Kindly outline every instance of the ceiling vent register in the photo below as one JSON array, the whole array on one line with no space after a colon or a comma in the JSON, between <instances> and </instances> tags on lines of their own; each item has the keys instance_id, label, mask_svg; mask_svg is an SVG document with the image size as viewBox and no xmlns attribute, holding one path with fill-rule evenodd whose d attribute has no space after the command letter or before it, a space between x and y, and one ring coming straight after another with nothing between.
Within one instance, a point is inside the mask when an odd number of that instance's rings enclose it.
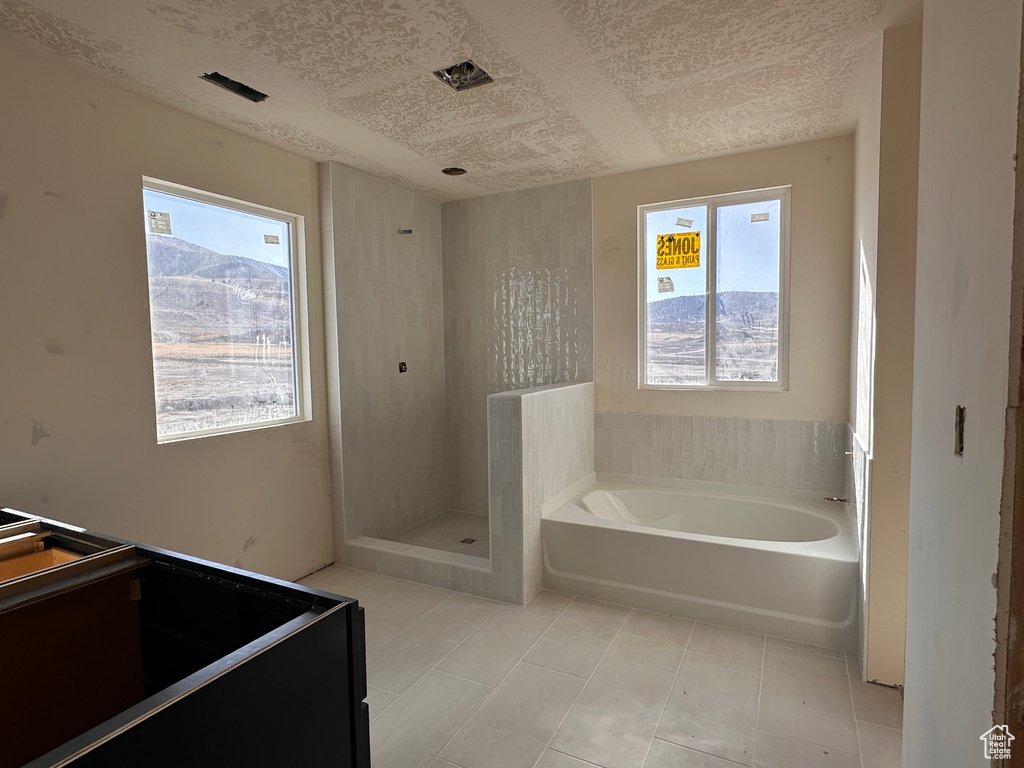
<instances>
[{"instance_id":1,"label":"ceiling vent register","mask_svg":"<svg viewBox=\"0 0 1024 768\"><path fill-rule=\"evenodd\" d=\"M490 75L471 60L467 61L434 71L436 77L457 91L464 90L493 82Z\"/></svg>"},{"instance_id":2,"label":"ceiling vent register","mask_svg":"<svg viewBox=\"0 0 1024 768\"><path fill-rule=\"evenodd\" d=\"M268 95L257 90L240 82L227 77L215 71L211 73L205 73L199 77L246 99L255 103L261 102L267 99Z\"/></svg>"}]
</instances>

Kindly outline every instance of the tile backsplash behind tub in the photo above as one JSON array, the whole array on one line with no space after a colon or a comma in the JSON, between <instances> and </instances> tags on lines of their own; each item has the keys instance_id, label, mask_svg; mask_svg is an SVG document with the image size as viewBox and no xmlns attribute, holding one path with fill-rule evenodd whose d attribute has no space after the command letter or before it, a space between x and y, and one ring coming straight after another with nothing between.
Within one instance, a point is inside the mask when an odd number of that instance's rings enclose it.
<instances>
[{"instance_id":1,"label":"tile backsplash behind tub","mask_svg":"<svg viewBox=\"0 0 1024 768\"><path fill-rule=\"evenodd\" d=\"M849 426L844 422L804 421L725 417L603 413L595 413L595 472L667 478L687 479L816 491L839 495L846 492L850 445Z\"/></svg>"}]
</instances>

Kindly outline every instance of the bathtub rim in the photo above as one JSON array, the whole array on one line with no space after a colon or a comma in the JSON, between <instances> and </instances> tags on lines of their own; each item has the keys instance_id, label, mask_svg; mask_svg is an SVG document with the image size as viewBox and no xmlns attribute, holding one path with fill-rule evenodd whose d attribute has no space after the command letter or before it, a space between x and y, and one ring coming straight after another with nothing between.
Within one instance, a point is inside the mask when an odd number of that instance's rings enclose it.
<instances>
[{"instance_id":1,"label":"bathtub rim","mask_svg":"<svg viewBox=\"0 0 1024 768\"><path fill-rule=\"evenodd\" d=\"M773 550L788 557L832 560L859 569L860 552L851 503L823 502L824 492L744 486L711 482L596 473L581 480L541 506L542 545L545 588L630 607L743 630L830 649L857 652L860 633L861 581L857 578L845 603L846 615L842 620L834 621L721 601L555 569L550 559L549 540L544 530L550 526L580 526L627 531L635 535L694 541L734 549ZM572 501L603 483L635 490L639 487L663 490L676 490L828 506L841 525L839 534L822 547L820 542L768 542L671 531L603 520L577 507L575 516L565 514Z\"/></svg>"},{"instance_id":2,"label":"bathtub rim","mask_svg":"<svg viewBox=\"0 0 1024 768\"><path fill-rule=\"evenodd\" d=\"M859 562L860 556L855 529L852 523L850 504L846 502L824 502L822 493L687 480L668 480L661 478L659 483L648 482L651 478L598 473L580 481L541 507L542 518L565 523L637 532L647 535L693 540L721 546L782 552L798 556L815 557L846 562ZM825 517L837 525L837 534L827 539L795 542L735 538L664 529L598 518L580 504L582 497L593 490L635 490L639 489L674 491L687 494L756 500L791 506L806 514ZM622 477L627 477L634 482L621 482Z\"/></svg>"}]
</instances>

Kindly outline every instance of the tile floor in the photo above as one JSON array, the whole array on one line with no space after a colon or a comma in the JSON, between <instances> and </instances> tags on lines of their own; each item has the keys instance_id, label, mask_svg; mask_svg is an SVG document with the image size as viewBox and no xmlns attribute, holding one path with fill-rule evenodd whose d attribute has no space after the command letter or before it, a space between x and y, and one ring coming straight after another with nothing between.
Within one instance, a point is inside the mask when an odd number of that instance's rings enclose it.
<instances>
[{"instance_id":1,"label":"tile floor","mask_svg":"<svg viewBox=\"0 0 1024 768\"><path fill-rule=\"evenodd\" d=\"M359 599L366 612L372 768L733 768L737 765L765 768L899 768L903 703L897 691L860 682L858 660L855 655L543 590L525 609L339 566L330 566L300 583Z\"/></svg>"}]
</instances>

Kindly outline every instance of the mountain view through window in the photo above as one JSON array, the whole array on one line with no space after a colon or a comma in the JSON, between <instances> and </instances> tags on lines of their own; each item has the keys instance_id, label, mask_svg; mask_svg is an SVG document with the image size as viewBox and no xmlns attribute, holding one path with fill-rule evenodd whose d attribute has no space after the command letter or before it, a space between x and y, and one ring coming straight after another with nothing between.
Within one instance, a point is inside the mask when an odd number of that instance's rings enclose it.
<instances>
[{"instance_id":1,"label":"mountain view through window","mask_svg":"<svg viewBox=\"0 0 1024 768\"><path fill-rule=\"evenodd\" d=\"M148 188L144 190L158 440L285 421L297 416L296 377L291 269L292 223Z\"/></svg>"}]
</instances>

